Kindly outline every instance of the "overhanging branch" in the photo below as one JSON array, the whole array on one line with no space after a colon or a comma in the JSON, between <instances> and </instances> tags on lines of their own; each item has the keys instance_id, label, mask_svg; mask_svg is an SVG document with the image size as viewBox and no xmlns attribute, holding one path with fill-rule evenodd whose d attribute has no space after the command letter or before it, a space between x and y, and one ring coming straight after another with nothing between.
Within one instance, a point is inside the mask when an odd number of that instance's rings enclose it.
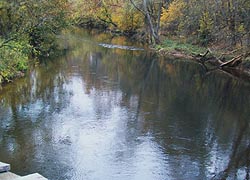
<instances>
[{"instance_id":1,"label":"overhanging branch","mask_svg":"<svg viewBox=\"0 0 250 180\"><path fill-rule=\"evenodd\" d=\"M135 8L136 9L140 12L145 16L146 16L146 14L143 10L138 7L137 6L133 0L130 0L131 3Z\"/></svg>"}]
</instances>

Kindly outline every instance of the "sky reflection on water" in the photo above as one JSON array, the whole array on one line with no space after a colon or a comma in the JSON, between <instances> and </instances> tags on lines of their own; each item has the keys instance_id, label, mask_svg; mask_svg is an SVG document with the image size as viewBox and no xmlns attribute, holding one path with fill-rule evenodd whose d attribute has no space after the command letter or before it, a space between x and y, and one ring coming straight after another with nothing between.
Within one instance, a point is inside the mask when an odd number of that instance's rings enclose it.
<instances>
[{"instance_id":1,"label":"sky reflection on water","mask_svg":"<svg viewBox=\"0 0 250 180\"><path fill-rule=\"evenodd\" d=\"M97 34L79 30L73 33L65 35L64 45L72 48L64 57L58 58L31 70L28 76L4 87L0 94L0 160L11 163L13 171L22 175L35 172L40 173L52 180L62 180L66 179L75 180L108 180L113 179L126 180L207 179L219 179L225 177L232 179L245 179L249 174L249 114L250 90L249 85L216 72L207 76L198 64L182 61L158 58L150 52L144 51L129 51L121 49L110 49L98 46L97 43L120 44L126 46L139 46L123 39L112 39L103 34Z\"/></svg>"}]
</instances>

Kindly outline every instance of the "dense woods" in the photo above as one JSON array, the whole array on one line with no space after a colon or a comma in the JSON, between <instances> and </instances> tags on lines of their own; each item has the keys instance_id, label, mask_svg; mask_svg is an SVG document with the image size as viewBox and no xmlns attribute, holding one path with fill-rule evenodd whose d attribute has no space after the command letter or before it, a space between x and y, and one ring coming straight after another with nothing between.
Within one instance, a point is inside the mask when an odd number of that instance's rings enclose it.
<instances>
[{"instance_id":1,"label":"dense woods","mask_svg":"<svg viewBox=\"0 0 250 180\"><path fill-rule=\"evenodd\" d=\"M66 16L68 9L68 5L66 0L18 0L1 0L0 3L0 82L5 81L10 81L13 77L22 75L22 72L26 70L28 66L28 59L32 56L36 57L39 56L48 56L54 51L55 45L55 34L58 34L62 28L66 26L67 21Z\"/></svg>"},{"instance_id":2,"label":"dense woods","mask_svg":"<svg viewBox=\"0 0 250 180\"><path fill-rule=\"evenodd\" d=\"M210 0L206 1L202 0L95 0L91 1L83 0L44 0L40 1L22 0L1 0L0 6L0 82L9 80L18 75L27 68L27 62L30 56L48 56L54 53L55 47L55 35L57 34L70 23L90 28L98 28L102 30L109 30L113 32L122 34L153 45L160 44L168 44L169 40L206 47L212 46L217 49L230 50L239 49L245 50L249 49L250 43L250 2L246 0Z\"/></svg>"},{"instance_id":3,"label":"dense woods","mask_svg":"<svg viewBox=\"0 0 250 180\"><path fill-rule=\"evenodd\" d=\"M132 33L136 32L145 33L150 43L157 43L161 40L171 37L177 38L187 42L198 44L206 46L210 43L222 44L232 48L236 46L240 46L249 47L250 43L250 2L245 0L216 0L214 1L194 0L131 0L127 1L123 0L97 0L89 2L85 0L81 1L74 0L74 15L75 19L78 24L92 25L94 26L101 25L112 30L118 30Z\"/></svg>"}]
</instances>

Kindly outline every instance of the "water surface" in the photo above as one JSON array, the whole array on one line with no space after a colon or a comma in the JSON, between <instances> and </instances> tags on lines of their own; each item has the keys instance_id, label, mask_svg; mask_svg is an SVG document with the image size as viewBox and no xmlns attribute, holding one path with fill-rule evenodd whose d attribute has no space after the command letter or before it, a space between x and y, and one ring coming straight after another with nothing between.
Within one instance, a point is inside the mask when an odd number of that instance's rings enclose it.
<instances>
[{"instance_id":1,"label":"water surface","mask_svg":"<svg viewBox=\"0 0 250 180\"><path fill-rule=\"evenodd\" d=\"M151 180L218 179L222 178L235 179L249 179L250 163L250 141L249 136L250 118L250 86L246 83L219 72L207 73L199 64L167 58L159 58L153 53L146 50L142 51L142 46L127 40L123 37L113 37L109 35L83 30L77 30L60 37L61 46L69 49L64 56L47 61L29 71L26 78L21 79L5 86L0 93L0 161L11 163L13 172L23 175L38 172L51 180ZM118 48L109 48L110 44L115 44ZM119 48L119 46L130 48Z\"/></svg>"}]
</instances>

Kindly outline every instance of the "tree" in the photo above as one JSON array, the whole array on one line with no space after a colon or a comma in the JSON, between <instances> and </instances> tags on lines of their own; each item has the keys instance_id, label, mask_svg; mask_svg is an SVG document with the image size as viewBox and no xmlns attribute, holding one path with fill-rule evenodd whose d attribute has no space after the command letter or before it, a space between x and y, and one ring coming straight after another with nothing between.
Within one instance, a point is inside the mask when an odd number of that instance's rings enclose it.
<instances>
[{"instance_id":1,"label":"tree","mask_svg":"<svg viewBox=\"0 0 250 180\"><path fill-rule=\"evenodd\" d=\"M1 0L0 3L0 83L3 81L10 81L13 77L18 76L27 69L29 57L32 55L39 56L47 56L55 52L55 35L59 33L67 24L67 20L69 5L68 0Z\"/></svg>"},{"instance_id":2,"label":"tree","mask_svg":"<svg viewBox=\"0 0 250 180\"><path fill-rule=\"evenodd\" d=\"M250 41L250 5L249 1L243 0L158 0L96 0L92 1L82 0L72 0L74 5L74 11L73 13L76 20L80 25L83 21L87 26L94 24L101 24L105 28L112 30L117 30L120 32L139 32L147 37L148 42L154 45L160 42L164 35L168 35L168 37L183 38L181 39L195 44L199 44L206 46L212 43L218 43L233 48L237 46L244 46L249 47Z\"/></svg>"},{"instance_id":3,"label":"tree","mask_svg":"<svg viewBox=\"0 0 250 180\"><path fill-rule=\"evenodd\" d=\"M181 19L183 15L183 11L185 7L186 3L185 3L181 0L172 0L174 1L170 2L168 6L163 8L161 18L162 30L161 28L162 33L167 34L167 33L172 34L176 34L176 31L178 31L178 28L181 23Z\"/></svg>"},{"instance_id":4,"label":"tree","mask_svg":"<svg viewBox=\"0 0 250 180\"><path fill-rule=\"evenodd\" d=\"M167 34L171 36L181 36L186 38L190 42L199 43L203 45L206 45L213 42L223 44L229 47L233 48L237 46L243 46L244 44L249 47L250 39L249 30L250 10L250 6L249 1L241 0L206 0L208 1L200 0L172 0L167 7L164 7L161 19L163 33Z\"/></svg>"},{"instance_id":5,"label":"tree","mask_svg":"<svg viewBox=\"0 0 250 180\"><path fill-rule=\"evenodd\" d=\"M67 14L68 4L67 0L45 0L41 1L37 0L25 0L15 1L5 0L0 3L0 15L1 13L0 22L1 33L0 36L6 39L16 39L29 38L30 43L34 48L34 49L42 54L44 53L48 53L49 47L53 44L52 41L54 35L59 33L62 28L65 27Z\"/></svg>"},{"instance_id":6,"label":"tree","mask_svg":"<svg viewBox=\"0 0 250 180\"><path fill-rule=\"evenodd\" d=\"M130 0L130 1L135 8L140 12L143 14L146 28L149 35L149 39L150 43L155 44L160 42L159 33L160 25L160 21L162 10L163 4L164 6L164 1L162 0L155 1L151 0L144 0L137 2L133 1L135 0Z\"/></svg>"}]
</instances>

